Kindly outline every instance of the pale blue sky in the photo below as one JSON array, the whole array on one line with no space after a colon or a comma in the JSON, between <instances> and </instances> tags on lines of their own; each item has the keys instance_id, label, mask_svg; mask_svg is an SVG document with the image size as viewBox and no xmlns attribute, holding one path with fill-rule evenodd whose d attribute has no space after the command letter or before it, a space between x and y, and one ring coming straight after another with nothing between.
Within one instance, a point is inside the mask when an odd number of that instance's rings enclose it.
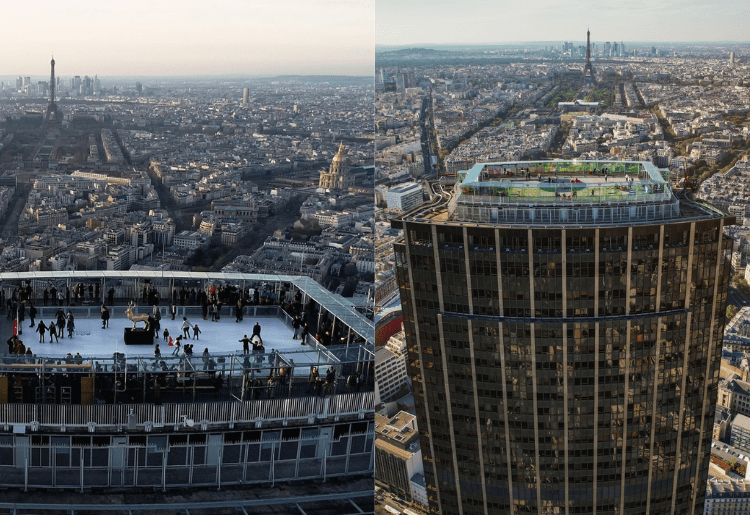
<instances>
[{"instance_id":1,"label":"pale blue sky","mask_svg":"<svg viewBox=\"0 0 750 515\"><path fill-rule=\"evenodd\" d=\"M455 43L490 43L540 41L586 41L586 28L590 26L592 42L615 41L750 41L750 4L745 0L546 0L513 1L501 0L469 0L465 2L440 0L376 0L376 18L375 43L385 45L395 45Z\"/></svg>"},{"instance_id":2,"label":"pale blue sky","mask_svg":"<svg viewBox=\"0 0 750 515\"><path fill-rule=\"evenodd\" d=\"M31 0L16 0L0 6L0 36L3 42L0 57L0 75L44 75L49 73L50 56L54 51L57 73L62 76L83 75L117 76L136 75L252 75L307 74L374 75L374 0Z\"/></svg>"}]
</instances>

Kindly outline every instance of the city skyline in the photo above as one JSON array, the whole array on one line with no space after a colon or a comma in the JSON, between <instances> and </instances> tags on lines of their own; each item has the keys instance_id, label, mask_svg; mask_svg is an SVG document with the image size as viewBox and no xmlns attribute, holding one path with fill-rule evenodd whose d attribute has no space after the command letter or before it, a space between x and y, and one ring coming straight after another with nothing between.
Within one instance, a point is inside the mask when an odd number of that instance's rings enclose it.
<instances>
[{"instance_id":1,"label":"city skyline","mask_svg":"<svg viewBox=\"0 0 750 515\"><path fill-rule=\"evenodd\" d=\"M290 1L245 3L232 0L220 0L209 4L194 2L149 2L138 0L124 4L104 5L86 0L73 0L63 12L55 8L52 2L44 0L3 13L7 28L4 34L7 41L26 41L0 60L0 75L48 76L49 57L53 54L59 65L58 76L91 75L124 77L129 76L267 76L293 74L306 75L371 75L374 70L374 51L373 36L374 0L313 2ZM34 21L30 32L29 19Z\"/></svg>"},{"instance_id":2,"label":"city skyline","mask_svg":"<svg viewBox=\"0 0 750 515\"><path fill-rule=\"evenodd\" d=\"M582 2L569 2L562 0L542 0L529 4L525 3L499 4L482 0L473 2L471 10L460 4L448 3L435 4L421 0L406 3L393 0L378 0L375 9L376 20L375 41L377 45L406 46L424 44L481 44L524 43L536 41L582 41L588 27L592 32L592 42L607 41L692 42L747 41L743 28L750 22L750 17L744 5L735 0L713 4L692 0L682 0L675 2L632 0L613 7L589 0Z\"/></svg>"}]
</instances>

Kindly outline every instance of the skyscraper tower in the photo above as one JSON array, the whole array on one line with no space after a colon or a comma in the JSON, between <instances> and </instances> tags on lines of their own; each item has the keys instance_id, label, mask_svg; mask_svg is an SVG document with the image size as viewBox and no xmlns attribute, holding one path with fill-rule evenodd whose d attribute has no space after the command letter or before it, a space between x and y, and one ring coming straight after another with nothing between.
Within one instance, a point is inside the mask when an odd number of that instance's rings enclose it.
<instances>
[{"instance_id":1,"label":"skyscraper tower","mask_svg":"<svg viewBox=\"0 0 750 515\"><path fill-rule=\"evenodd\" d=\"M584 83L589 81L594 84L596 83L594 72L591 62L590 34L590 32L587 28L587 35L586 58L586 62L584 66L582 78Z\"/></svg>"},{"instance_id":2,"label":"skyscraper tower","mask_svg":"<svg viewBox=\"0 0 750 515\"><path fill-rule=\"evenodd\" d=\"M50 87L50 99L47 108L45 116L45 124L53 121L59 121L59 115L56 102L55 62L54 57L52 57L51 62Z\"/></svg>"},{"instance_id":3,"label":"skyscraper tower","mask_svg":"<svg viewBox=\"0 0 750 515\"><path fill-rule=\"evenodd\" d=\"M478 164L459 175L450 200L417 208L392 221L392 227L403 229L404 239L393 247L431 513L448 514L702 514L708 470L730 267L732 240L722 233L736 218L693 202L672 188L663 171L648 162L550 161Z\"/></svg>"}]
</instances>

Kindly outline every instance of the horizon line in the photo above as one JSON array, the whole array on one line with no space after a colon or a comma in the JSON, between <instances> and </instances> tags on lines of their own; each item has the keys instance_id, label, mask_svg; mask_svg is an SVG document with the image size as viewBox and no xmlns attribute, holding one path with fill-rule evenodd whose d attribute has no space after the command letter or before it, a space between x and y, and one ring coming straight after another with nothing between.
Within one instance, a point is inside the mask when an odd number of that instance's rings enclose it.
<instances>
[{"instance_id":1,"label":"horizon line","mask_svg":"<svg viewBox=\"0 0 750 515\"><path fill-rule=\"evenodd\" d=\"M525 41L489 42L475 42L471 43L463 42L424 43L375 43L376 46L390 47L435 46L439 45L448 46L458 46L507 45L539 44L548 43L563 43L567 40L529 40ZM655 43L668 44L672 43L693 44L725 44L730 43L744 45L750 45L750 40L745 41L723 40L700 41L692 40L650 41L646 40L638 41L631 41L619 40L625 43L633 44L646 43ZM567 42L573 41L574 42L578 40L568 40ZM614 39L610 41L618 41Z\"/></svg>"},{"instance_id":2,"label":"horizon line","mask_svg":"<svg viewBox=\"0 0 750 515\"><path fill-rule=\"evenodd\" d=\"M103 78L129 78L133 77L138 78L238 78L269 79L287 77L324 77L347 78L375 78L375 74L371 75L355 75L333 74L320 73L314 74L293 74L262 75L219 74L189 75L101 75L95 74L95 77ZM0 74L0 77L21 77L25 74ZM73 77L82 75L55 75L59 78L64 77ZM26 74L26 76L36 76L33 74Z\"/></svg>"}]
</instances>

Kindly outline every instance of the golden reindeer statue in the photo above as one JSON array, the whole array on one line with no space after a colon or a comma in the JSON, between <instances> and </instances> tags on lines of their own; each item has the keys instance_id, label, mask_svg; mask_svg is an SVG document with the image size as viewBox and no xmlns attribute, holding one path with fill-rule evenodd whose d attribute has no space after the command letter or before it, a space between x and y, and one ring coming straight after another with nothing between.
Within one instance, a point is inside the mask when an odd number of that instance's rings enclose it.
<instances>
[{"instance_id":1,"label":"golden reindeer statue","mask_svg":"<svg viewBox=\"0 0 750 515\"><path fill-rule=\"evenodd\" d=\"M148 323L149 315L147 314L133 314L133 310L137 305L131 301L126 311L126 315L133 323L133 330L135 330L137 322L144 322L144 329L148 331L149 321Z\"/></svg>"}]
</instances>

